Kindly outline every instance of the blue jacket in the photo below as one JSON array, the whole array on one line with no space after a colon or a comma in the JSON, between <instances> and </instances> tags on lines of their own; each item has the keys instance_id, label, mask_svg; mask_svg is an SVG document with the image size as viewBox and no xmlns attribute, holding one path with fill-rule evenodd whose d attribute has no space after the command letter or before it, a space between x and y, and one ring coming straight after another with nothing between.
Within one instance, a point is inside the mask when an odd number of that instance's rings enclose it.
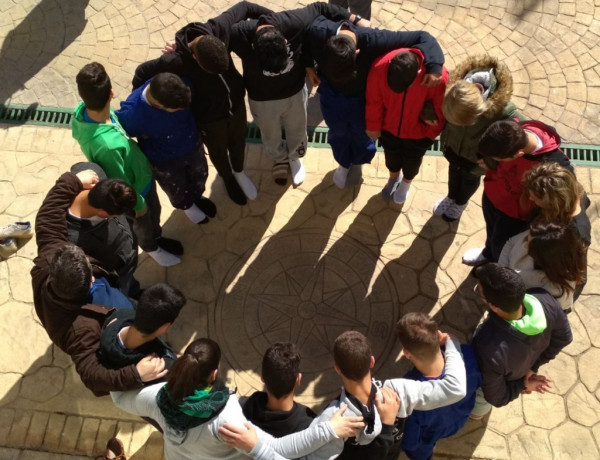
<instances>
[{"instance_id":1,"label":"blue jacket","mask_svg":"<svg viewBox=\"0 0 600 460\"><path fill-rule=\"evenodd\" d=\"M440 439L454 435L462 428L467 421L475 403L476 390L481 384L481 376L473 348L469 345L461 345L462 352L467 376L467 394L462 400L451 405L432 410L422 411L416 410L406 419L402 449L411 460L426 460L431 459L436 442ZM408 379L420 381L433 380L420 373L418 369L414 368L403 377Z\"/></svg>"},{"instance_id":2,"label":"blue jacket","mask_svg":"<svg viewBox=\"0 0 600 460\"><path fill-rule=\"evenodd\" d=\"M198 141L198 133L193 115L190 108L173 112L168 112L151 106L143 99L142 94L144 90L149 84L151 80L149 80L140 87L134 90L127 99L121 103L121 108L115 112L121 124L130 136L137 138L139 146L150 162L158 165L193 152Z\"/></svg>"}]
</instances>

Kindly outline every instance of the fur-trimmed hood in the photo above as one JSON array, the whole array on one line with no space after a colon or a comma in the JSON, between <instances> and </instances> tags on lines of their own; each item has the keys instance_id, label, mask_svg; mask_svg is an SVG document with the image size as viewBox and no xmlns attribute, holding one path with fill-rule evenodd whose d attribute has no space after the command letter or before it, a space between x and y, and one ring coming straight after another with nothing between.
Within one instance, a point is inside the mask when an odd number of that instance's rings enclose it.
<instances>
[{"instance_id":1,"label":"fur-trimmed hood","mask_svg":"<svg viewBox=\"0 0 600 460\"><path fill-rule=\"evenodd\" d=\"M495 77L497 81L495 89L488 99L489 105L489 109L482 115L487 118L492 118L499 114L510 100L513 90L513 79L507 66L496 58L486 55L479 55L470 57L458 64L455 69L451 72L447 88L450 88L453 84L462 79L471 71L475 69L488 69L493 68Z\"/></svg>"}]
</instances>

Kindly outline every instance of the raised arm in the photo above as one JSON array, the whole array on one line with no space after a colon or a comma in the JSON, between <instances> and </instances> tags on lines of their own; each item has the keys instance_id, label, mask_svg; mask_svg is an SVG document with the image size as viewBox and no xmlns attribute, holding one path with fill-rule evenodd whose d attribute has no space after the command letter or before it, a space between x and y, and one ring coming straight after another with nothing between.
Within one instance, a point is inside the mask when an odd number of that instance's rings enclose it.
<instances>
[{"instance_id":1,"label":"raised arm","mask_svg":"<svg viewBox=\"0 0 600 460\"><path fill-rule=\"evenodd\" d=\"M466 371L460 350L460 344L455 340L447 340L445 354L446 360L445 375L442 379L423 382L404 379L392 379L385 381L384 386L392 388L400 398L401 404L398 416L403 418L408 416L415 410L428 410L447 406L459 401L465 397L467 389Z\"/></svg>"},{"instance_id":2,"label":"raised arm","mask_svg":"<svg viewBox=\"0 0 600 460\"><path fill-rule=\"evenodd\" d=\"M60 176L56 183L48 193L41 206L36 216L35 225L36 241L38 248L38 254L41 255L45 252L47 248L52 247L58 242L68 242L66 213L73 200L83 189L83 185L77 176L68 171Z\"/></svg>"}]
</instances>

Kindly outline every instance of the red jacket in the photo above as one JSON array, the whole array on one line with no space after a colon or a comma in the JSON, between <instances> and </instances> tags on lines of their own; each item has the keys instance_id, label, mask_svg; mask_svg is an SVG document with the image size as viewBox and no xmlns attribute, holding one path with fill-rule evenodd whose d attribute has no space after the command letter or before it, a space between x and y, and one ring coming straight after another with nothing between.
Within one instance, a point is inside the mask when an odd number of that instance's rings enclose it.
<instances>
[{"instance_id":1,"label":"red jacket","mask_svg":"<svg viewBox=\"0 0 600 460\"><path fill-rule=\"evenodd\" d=\"M366 128L370 131L379 131L384 130L398 137L408 139L434 138L439 135L445 123L442 111L442 104L446 85L448 81L448 72L446 68L442 67L442 83L435 87L431 88L421 85L426 72L423 62L424 57L420 50L413 48L403 48L394 50L377 59L373 64L368 76L366 94ZM387 84L387 72L390 61L397 53L410 51L418 55L420 62L419 74L405 93L397 93L391 90ZM437 126L430 126L425 123L421 113L427 100L431 101L438 120Z\"/></svg>"},{"instance_id":2,"label":"red jacket","mask_svg":"<svg viewBox=\"0 0 600 460\"><path fill-rule=\"evenodd\" d=\"M494 170L488 169L484 178L484 192L495 207L508 216L526 221L533 207L533 203L527 200L522 200L523 186L523 174L541 162L546 161L556 162L560 165L572 170L568 157L560 150L561 139L557 132L542 122L531 120L520 124L526 130L534 133L542 140L542 147L538 150L513 160L500 161Z\"/></svg>"}]
</instances>

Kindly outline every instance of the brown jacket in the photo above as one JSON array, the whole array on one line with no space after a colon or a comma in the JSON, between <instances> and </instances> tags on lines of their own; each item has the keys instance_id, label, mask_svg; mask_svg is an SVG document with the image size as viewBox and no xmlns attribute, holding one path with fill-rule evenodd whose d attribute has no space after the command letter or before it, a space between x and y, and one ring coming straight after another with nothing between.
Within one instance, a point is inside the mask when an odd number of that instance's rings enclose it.
<instances>
[{"instance_id":1,"label":"brown jacket","mask_svg":"<svg viewBox=\"0 0 600 460\"><path fill-rule=\"evenodd\" d=\"M97 357L102 326L106 318L115 309L102 306L86 304L63 299L53 291L49 273L50 264L55 254L68 244L66 212L73 198L82 188L82 184L74 174L64 173L46 197L37 215L35 225L38 254L34 261L34 266L31 272L34 302L37 315L53 343L70 355L83 382L96 396L106 395L111 391L123 391L143 387L135 365L131 365L117 370L108 369L101 365Z\"/></svg>"}]
</instances>

